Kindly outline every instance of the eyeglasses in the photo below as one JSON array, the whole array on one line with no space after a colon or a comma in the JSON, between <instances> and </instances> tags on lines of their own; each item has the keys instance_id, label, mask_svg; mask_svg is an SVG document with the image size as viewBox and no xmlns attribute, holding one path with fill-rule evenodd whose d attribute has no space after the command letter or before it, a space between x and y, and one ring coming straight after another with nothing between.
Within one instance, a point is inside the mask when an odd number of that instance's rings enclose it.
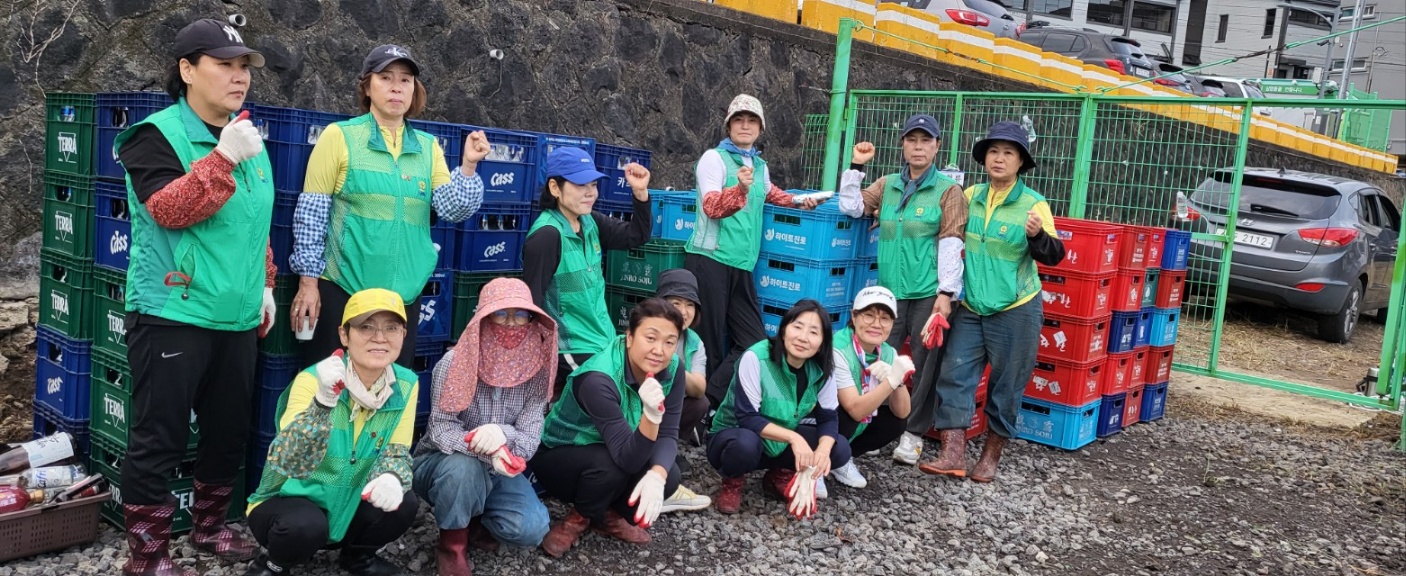
<instances>
[{"instance_id":1,"label":"eyeglasses","mask_svg":"<svg viewBox=\"0 0 1406 576\"><path fill-rule=\"evenodd\" d=\"M856 318L861 320L868 324L891 325L896 321L893 316L880 312L872 310L855 315Z\"/></svg>"},{"instance_id":2,"label":"eyeglasses","mask_svg":"<svg viewBox=\"0 0 1406 576\"><path fill-rule=\"evenodd\" d=\"M511 314L507 311L503 310L499 310L492 313L491 316L494 322L500 324L506 324L523 325L532 321L534 317L532 312L525 310L514 310Z\"/></svg>"},{"instance_id":3,"label":"eyeglasses","mask_svg":"<svg viewBox=\"0 0 1406 576\"><path fill-rule=\"evenodd\" d=\"M362 338L369 339L376 337L379 334L389 338L399 337L405 333L405 326L401 324L389 324L381 327L371 323L365 323L354 327L355 332Z\"/></svg>"}]
</instances>

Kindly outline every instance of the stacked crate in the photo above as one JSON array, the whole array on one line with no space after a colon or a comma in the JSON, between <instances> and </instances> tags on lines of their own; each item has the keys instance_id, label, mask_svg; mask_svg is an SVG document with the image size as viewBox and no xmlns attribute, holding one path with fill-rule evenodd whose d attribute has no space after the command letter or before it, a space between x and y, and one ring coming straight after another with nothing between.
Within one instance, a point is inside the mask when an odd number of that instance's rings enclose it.
<instances>
[{"instance_id":1,"label":"stacked crate","mask_svg":"<svg viewBox=\"0 0 1406 576\"><path fill-rule=\"evenodd\" d=\"M1185 291L1188 253L1191 236L1189 232L1174 230L1161 230L1163 242L1160 252L1156 257L1160 265L1159 273L1151 302L1152 318L1149 330L1149 346L1143 374L1144 388L1140 399L1139 420L1143 422L1155 421L1163 417L1176 340L1181 317L1180 309Z\"/></svg>"},{"instance_id":2,"label":"stacked crate","mask_svg":"<svg viewBox=\"0 0 1406 576\"><path fill-rule=\"evenodd\" d=\"M767 204L763 211L761 252L753 275L761 308L763 324L768 334L774 334L785 311L800 299L815 299L828 311L833 328L839 329L848 322L855 293L862 287L877 282L877 234L871 234L872 219L852 218L840 212L837 198L832 198L811 210ZM793 194L813 193L811 190L789 190Z\"/></svg>"}]
</instances>

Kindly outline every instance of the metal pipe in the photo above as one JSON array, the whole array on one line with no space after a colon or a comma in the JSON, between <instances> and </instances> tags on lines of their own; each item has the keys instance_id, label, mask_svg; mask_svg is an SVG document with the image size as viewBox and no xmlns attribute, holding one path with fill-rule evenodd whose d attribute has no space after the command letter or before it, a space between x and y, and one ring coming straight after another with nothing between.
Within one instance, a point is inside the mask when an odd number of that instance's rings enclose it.
<instances>
[{"instance_id":1,"label":"metal pipe","mask_svg":"<svg viewBox=\"0 0 1406 576\"><path fill-rule=\"evenodd\" d=\"M826 137L825 151L822 170L821 189L825 191L838 190L839 165L842 141L841 135L844 117L853 30L861 25L860 21L850 18L841 18L837 34L836 55L832 81L830 108Z\"/></svg>"},{"instance_id":2,"label":"metal pipe","mask_svg":"<svg viewBox=\"0 0 1406 576\"><path fill-rule=\"evenodd\" d=\"M1339 84L1338 95L1338 100L1346 99L1349 91L1348 87L1351 71L1353 65L1355 45L1358 34L1357 28L1361 21L1365 0L1357 0L1354 10L1352 23L1352 32L1349 36L1346 55L1344 61L1344 67Z\"/></svg>"}]
</instances>

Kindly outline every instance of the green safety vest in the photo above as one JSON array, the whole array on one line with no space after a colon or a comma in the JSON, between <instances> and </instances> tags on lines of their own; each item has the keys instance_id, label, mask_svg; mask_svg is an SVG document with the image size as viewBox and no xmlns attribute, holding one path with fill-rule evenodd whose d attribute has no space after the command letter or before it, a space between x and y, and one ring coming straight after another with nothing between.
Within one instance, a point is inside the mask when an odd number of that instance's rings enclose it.
<instances>
[{"instance_id":1,"label":"green safety vest","mask_svg":"<svg viewBox=\"0 0 1406 576\"><path fill-rule=\"evenodd\" d=\"M688 372L692 364L693 355L697 352L701 345L701 338L690 328L686 328L683 337L679 343L679 359L682 371Z\"/></svg>"},{"instance_id":2,"label":"green safety vest","mask_svg":"<svg viewBox=\"0 0 1406 576\"><path fill-rule=\"evenodd\" d=\"M393 394L363 425L360 435L353 439L352 402L349 394L344 394L330 413L331 429L324 458L307 479L288 478L266 467L261 483L249 502L256 505L275 496L307 498L328 514L329 542L337 542L342 539L361 501L361 494L403 415L413 418L415 413L405 414L405 407L414 405L408 395L418 382L418 376L409 369L393 363L396 380ZM287 407L290 385L280 396L276 413L281 417ZM303 373L316 377L316 366L305 369ZM404 479L407 489L411 484L410 479Z\"/></svg>"},{"instance_id":3,"label":"green safety vest","mask_svg":"<svg viewBox=\"0 0 1406 576\"><path fill-rule=\"evenodd\" d=\"M966 289L963 303L972 311L983 316L994 314L1029 296L1036 294L1041 290L1036 264L1030 255L1025 228L1027 213L1045 198L1018 180L1004 202L995 208L988 223L985 218L989 184L979 184L975 189L969 205L969 216L965 234L964 282Z\"/></svg>"},{"instance_id":4,"label":"green safety vest","mask_svg":"<svg viewBox=\"0 0 1406 576\"><path fill-rule=\"evenodd\" d=\"M760 252L763 212L767 191L764 179L766 164L759 156L753 156L753 166L755 177L747 196L746 205L736 213L725 218L716 220L707 216L701 206L701 195L707 191L700 191L699 205L696 215L695 227L685 248L686 252L706 256L722 264L751 272L756 267ZM719 148L718 152L724 161L727 172L724 188L730 188L738 183L737 172L743 165L740 159L732 153Z\"/></svg>"},{"instance_id":5,"label":"green safety vest","mask_svg":"<svg viewBox=\"0 0 1406 576\"><path fill-rule=\"evenodd\" d=\"M554 447L570 445L579 446L602 443L603 437L589 416L576 400L574 388L578 378L589 372L600 372L611 378L615 385L620 398L623 417L632 430L638 429L642 406L638 391L626 383L626 355L625 336L614 337L610 344L571 373L560 399L554 404L543 425L542 444L547 447ZM667 398L674 381L672 375L678 367L678 358L673 358L664 374L655 374Z\"/></svg>"},{"instance_id":6,"label":"green safety vest","mask_svg":"<svg viewBox=\"0 0 1406 576\"><path fill-rule=\"evenodd\" d=\"M385 288L397 293L405 303L412 303L419 297L434 270L438 256L430 237L434 137L405 125L401 152L398 158L391 155L372 115L368 114L338 123L344 137L348 154L346 178L332 205L327 232L325 277L351 294L370 288Z\"/></svg>"},{"instance_id":7,"label":"green safety vest","mask_svg":"<svg viewBox=\"0 0 1406 576\"><path fill-rule=\"evenodd\" d=\"M852 327L847 327L835 333L833 340L835 350L839 351L846 359L855 389L862 395L865 361L855 353L854 334ZM892 365L897 355L897 350L885 342L880 344L878 358L884 362ZM867 426L867 422L859 422L855 430L850 436L850 440L857 438Z\"/></svg>"},{"instance_id":8,"label":"green safety vest","mask_svg":"<svg viewBox=\"0 0 1406 576\"><path fill-rule=\"evenodd\" d=\"M761 402L758 412L772 423L792 431L797 428L801 419L812 412L818 403L818 391L824 383L824 376L819 365L808 359L804 366L808 385L802 398L796 398L796 379L784 360L780 366L770 360L771 339L763 339L747 349L758 357L760 366ZM736 370L725 396L714 417L711 433L716 433L729 428L737 427L734 396L738 387ZM789 446L785 442L763 439L764 448L768 456L774 457L780 455Z\"/></svg>"},{"instance_id":9,"label":"green safety vest","mask_svg":"<svg viewBox=\"0 0 1406 576\"><path fill-rule=\"evenodd\" d=\"M941 222L941 199L947 188L956 183L933 168L929 168L928 173L920 178L918 186L905 205L900 209L905 189L905 185L900 174L889 175L886 179L879 216L880 233L878 253L879 285L890 289L898 300L935 297L938 289L937 258L937 238Z\"/></svg>"},{"instance_id":10,"label":"green safety vest","mask_svg":"<svg viewBox=\"0 0 1406 576\"><path fill-rule=\"evenodd\" d=\"M138 200L129 174L126 179L128 200L132 215L132 238L129 270L127 274L125 309L207 329L231 331L249 330L258 327L266 278L265 264L275 194L269 157L266 150L234 167L235 192L213 216L181 230L159 227L144 204ZM142 125L154 125L168 141L188 173L192 163L212 153L218 141L183 98L122 132L114 140L114 150L120 149ZM187 286L167 286L166 277L177 272L190 280Z\"/></svg>"},{"instance_id":11,"label":"green safety vest","mask_svg":"<svg viewBox=\"0 0 1406 576\"><path fill-rule=\"evenodd\" d=\"M605 303L605 285L602 268L602 253L597 225L591 215L584 215L579 218L581 229L579 234L573 230L563 213L557 208L540 214L529 231L529 237L544 226L557 229L561 243L561 256L550 287L544 296L546 313L558 321L558 352L565 354L593 354L605 348L616 334Z\"/></svg>"}]
</instances>

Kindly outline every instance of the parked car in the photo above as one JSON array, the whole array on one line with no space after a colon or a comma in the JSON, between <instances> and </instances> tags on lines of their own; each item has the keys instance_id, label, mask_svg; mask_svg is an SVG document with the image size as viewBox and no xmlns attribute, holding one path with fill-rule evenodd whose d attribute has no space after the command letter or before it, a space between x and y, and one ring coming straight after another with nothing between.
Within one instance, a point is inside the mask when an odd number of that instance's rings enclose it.
<instances>
[{"instance_id":1,"label":"parked car","mask_svg":"<svg viewBox=\"0 0 1406 576\"><path fill-rule=\"evenodd\" d=\"M1156 77L1156 66L1142 51L1140 43L1135 39L1107 34L1091 30L1047 27L1025 29L1019 39L1043 50L1071 57L1086 63L1105 67L1121 74L1143 78Z\"/></svg>"},{"instance_id":2,"label":"parked car","mask_svg":"<svg viewBox=\"0 0 1406 576\"><path fill-rule=\"evenodd\" d=\"M960 23L980 29L999 37L1018 38L1025 26L998 0L880 0L881 3L893 3L924 11L934 15L944 21Z\"/></svg>"},{"instance_id":3,"label":"parked car","mask_svg":"<svg viewBox=\"0 0 1406 576\"><path fill-rule=\"evenodd\" d=\"M1193 93L1202 97L1227 97L1226 91L1220 81L1214 79L1188 73L1187 77L1191 80L1193 88Z\"/></svg>"},{"instance_id":4,"label":"parked car","mask_svg":"<svg viewBox=\"0 0 1406 576\"><path fill-rule=\"evenodd\" d=\"M1249 79L1244 79L1224 77L1204 76L1202 81L1213 80L1220 83L1226 97L1237 98L1262 99L1266 98L1256 81ZM1272 116L1271 109L1261 107L1254 109L1256 113L1265 116Z\"/></svg>"},{"instance_id":5,"label":"parked car","mask_svg":"<svg viewBox=\"0 0 1406 576\"><path fill-rule=\"evenodd\" d=\"M1183 68L1169 63L1161 62L1156 62L1156 72L1159 76L1154 82L1160 85L1166 86L1191 94L1196 94L1195 89L1189 75L1182 73Z\"/></svg>"},{"instance_id":6,"label":"parked car","mask_svg":"<svg viewBox=\"0 0 1406 576\"><path fill-rule=\"evenodd\" d=\"M1336 344L1350 341L1362 310L1373 311L1383 321L1388 304L1401 217L1397 206L1378 189L1369 183L1320 174L1260 168L1246 168L1241 179L1241 193L1232 247L1229 287L1230 298L1290 308L1318 315L1318 336ZM1180 228L1215 234L1224 232L1234 171L1225 168L1210 175L1189 198L1188 206L1173 216ZM1214 283L1222 249L1218 242L1192 241L1189 259L1193 277Z\"/></svg>"}]
</instances>

